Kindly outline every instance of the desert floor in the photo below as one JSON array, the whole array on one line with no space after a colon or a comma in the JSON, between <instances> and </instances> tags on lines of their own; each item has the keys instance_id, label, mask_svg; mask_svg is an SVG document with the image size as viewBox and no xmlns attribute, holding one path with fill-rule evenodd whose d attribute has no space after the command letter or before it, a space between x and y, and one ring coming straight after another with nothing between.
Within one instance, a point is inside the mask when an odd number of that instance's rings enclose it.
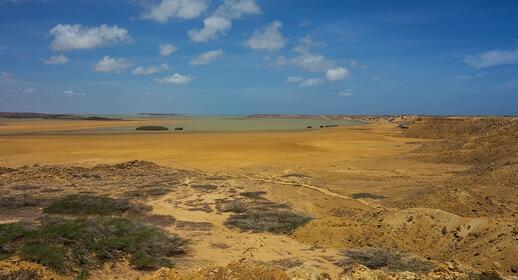
<instances>
[{"instance_id":1,"label":"desert floor","mask_svg":"<svg viewBox=\"0 0 518 280\"><path fill-rule=\"evenodd\" d=\"M518 249L515 228L517 190L505 193L505 187L516 186L516 182L507 183L490 196L491 183L470 183L459 177L474 166L469 162L427 160L423 158L418 148L438 140L406 137L393 121L377 120L364 125L282 132L236 132L212 133L178 132L100 133L94 130L99 127L130 127L149 124L158 125L171 121L166 119L109 122L62 120L7 122L0 125L0 166L36 170L44 166L72 166L93 167L100 164L113 164L137 160L148 161L173 170L184 170L180 178L174 177L179 187L163 195L146 199L145 203L152 207L152 214L174 216L176 224L161 227L191 239L189 252L177 262L179 267L188 269L202 266L223 265L244 259L263 262L285 267L308 264L337 278L344 268L336 264L342 257L342 250L369 247L389 247L438 262L454 260L478 269L495 269L502 273L512 275L518 261ZM295 211L314 217L313 221L289 235L244 232L226 227L224 223L230 214L216 210L218 201L235 198L239 192L264 191L264 198L277 203L286 203ZM78 192L68 187L66 180L50 175L38 182L28 176L17 176L3 179L7 185L31 184L35 185L50 184L63 190L63 194ZM94 273L92 277L102 279L113 274L123 278L136 277L143 274L123 263L102 268ZM98 190L92 182L73 182L80 190L118 196L120 191L115 183L107 183ZM30 219L39 207L0 213L0 223ZM457 192L445 191L443 186L456 183ZM40 194L38 190L30 189L32 195ZM216 187L204 189L205 184ZM481 201L489 205L476 205Z\"/></svg>"}]
</instances>

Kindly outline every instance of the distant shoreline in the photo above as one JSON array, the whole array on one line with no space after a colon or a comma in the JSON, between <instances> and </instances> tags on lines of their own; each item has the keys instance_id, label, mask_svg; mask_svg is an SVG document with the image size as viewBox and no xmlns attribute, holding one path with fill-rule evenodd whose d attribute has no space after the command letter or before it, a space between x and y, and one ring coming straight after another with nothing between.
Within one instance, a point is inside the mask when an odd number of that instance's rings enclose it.
<instances>
[{"instance_id":1,"label":"distant shoreline","mask_svg":"<svg viewBox=\"0 0 518 280\"><path fill-rule=\"evenodd\" d=\"M47 119L70 120L78 120L101 121L111 121L118 120L116 121L124 120L121 118L111 118L100 116L86 116L70 114L48 114L44 113L22 112L0 112L0 118L13 119Z\"/></svg>"}]
</instances>

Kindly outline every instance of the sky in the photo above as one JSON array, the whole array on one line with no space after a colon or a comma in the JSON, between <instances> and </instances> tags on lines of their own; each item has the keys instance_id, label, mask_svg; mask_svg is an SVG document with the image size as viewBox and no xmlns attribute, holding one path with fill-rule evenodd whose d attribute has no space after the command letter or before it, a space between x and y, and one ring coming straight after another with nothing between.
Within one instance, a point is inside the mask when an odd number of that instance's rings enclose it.
<instances>
[{"instance_id":1,"label":"sky","mask_svg":"<svg viewBox=\"0 0 518 280\"><path fill-rule=\"evenodd\" d=\"M131 114L143 112L228 115L265 113L288 114L407 114L456 115L518 115L518 1L486 0L389 1L303 0L0 0L0 111L22 111L56 113Z\"/></svg>"}]
</instances>

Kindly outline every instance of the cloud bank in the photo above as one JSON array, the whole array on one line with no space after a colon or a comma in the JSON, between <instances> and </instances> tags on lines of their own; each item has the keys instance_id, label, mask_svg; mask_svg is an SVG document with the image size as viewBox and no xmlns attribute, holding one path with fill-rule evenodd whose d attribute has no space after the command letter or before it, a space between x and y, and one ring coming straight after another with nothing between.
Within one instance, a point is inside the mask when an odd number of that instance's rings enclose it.
<instances>
[{"instance_id":1,"label":"cloud bank","mask_svg":"<svg viewBox=\"0 0 518 280\"><path fill-rule=\"evenodd\" d=\"M112 44L131 39L126 29L115 26L102 25L98 27L84 27L79 24L72 25L66 24L58 24L50 30L50 35L54 37L53 41L51 44L51 49L55 51L67 51L81 49L91 49Z\"/></svg>"}]
</instances>

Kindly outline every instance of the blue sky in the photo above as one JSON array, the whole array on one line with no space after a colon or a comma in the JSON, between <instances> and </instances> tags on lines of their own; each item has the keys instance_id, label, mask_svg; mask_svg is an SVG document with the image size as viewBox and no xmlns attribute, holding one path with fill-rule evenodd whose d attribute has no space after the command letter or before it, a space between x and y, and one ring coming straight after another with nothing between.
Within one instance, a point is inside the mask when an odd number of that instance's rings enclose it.
<instances>
[{"instance_id":1,"label":"blue sky","mask_svg":"<svg viewBox=\"0 0 518 280\"><path fill-rule=\"evenodd\" d=\"M170 112L194 114L242 114L265 113L341 114L518 114L518 1L507 0L427 1L214 0L0 0L0 111L25 111L75 113L127 114L142 112Z\"/></svg>"}]
</instances>

